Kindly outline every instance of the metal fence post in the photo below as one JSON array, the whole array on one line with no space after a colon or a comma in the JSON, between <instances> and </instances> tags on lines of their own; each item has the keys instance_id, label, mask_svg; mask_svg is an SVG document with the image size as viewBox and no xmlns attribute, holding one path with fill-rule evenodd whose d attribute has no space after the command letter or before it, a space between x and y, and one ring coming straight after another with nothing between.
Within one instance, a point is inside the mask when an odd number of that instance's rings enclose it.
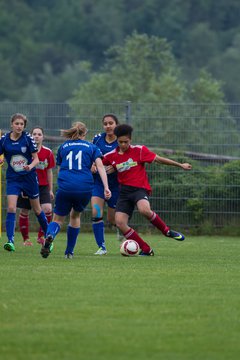
<instances>
[{"instance_id":1,"label":"metal fence post","mask_svg":"<svg viewBox=\"0 0 240 360\"><path fill-rule=\"evenodd\" d=\"M131 101L126 101L126 123L129 124L131 123Z\"/></svg>"}]
</instances>

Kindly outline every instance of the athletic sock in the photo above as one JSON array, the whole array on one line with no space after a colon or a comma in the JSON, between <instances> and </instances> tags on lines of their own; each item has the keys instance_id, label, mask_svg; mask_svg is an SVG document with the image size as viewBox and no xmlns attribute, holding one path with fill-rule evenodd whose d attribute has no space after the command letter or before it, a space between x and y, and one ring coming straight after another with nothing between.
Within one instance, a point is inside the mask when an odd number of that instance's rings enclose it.
<instances>
[{"instance_id":1,"label":"athletic sock","mask_svg":"<svg viewBox=\"0 0 240 360\"><path fill-rule=\"evenodd\" d=\"M6 221L6 229L7 237L9 242L14 243L14 235L15 229L16 217L16 213L13 213L7 212Z\"/></svg>"},{"instance_id":2,"label":"athletic sock","mask_svg":"<svg viewBox=\"0 0 240 360\"><path fill-rule=\"evenodd\" d=\"M44 212L42 210L41 213L38 215L36 215L39 223L44 233L45 235L47 230L48 224L47 219Z\"/></svg>"},{"instance_id":3,"label":"athletic sock","mask_svg":"<svg viewBox=\"0 0 240 360\"><path fill-rule=\"evenodd\" d=\"M128 239L135 240L138 244L141 250L145 252L145 253L149 253L151 249L149 245L142 239L134 229L130 228L124 235L125 238Z\"/></svg>"},{"instance_id":4,"label":"athletic sock","mask_svg":"<svg viewBox=\"0 0 240 360\"><path fill-rule=\"evenodd\" d=\"M154 212L153 213L151 219L150 217L150 222L156 227L165 235L166 235L166 234L170 228L166 225L164 221Z\"/></svg>"},{"instance_id":5,"label":"athletic sock","mask_svg":"<svg viewBox=\"0 0 240 360\"><path fill-rule=\"evenodd\" d=\"M19 216L19 228L24 241L28 240L29 238L29 216L28 214L24 214L20 213Z\"/></svg>"},{"instance_id":6,"label":"athletic sock","mask_svg":"<svg viewBox=\"0 0 240 360\"><path fill-rule=\"evenodd\" d=\"M65 255L68 254L72 254L74 253L74 249L76 244L78 235L80 231L80 227L76 228L72 227L73 226L68 225L67 230L67 246L65 251Z\"/></svg>"},{"instance_id":7,"label":"athletic sock","mask_svg":"<svg viewBox=\"0 0 240 360\"><path fill-rule=\"evenodd\" d=\"M45 214L45 215L47 219L48 224L51 222L52 218L52 213L51 211L46 213ZM38 233L38 239L39 239L45 236L45 235L41 227L40 226Z\"/></svg>"},{"instance_id":8,"label":"athletic sock","mask_svg":"<svg viewBox=\"0 0 240 360\"><path fill-rule=\"evenodd\" d=\"M104 250L106 250L104 235L104 223L102 220L101 222L95 223L92 224L92 226L96 242L99 248L101 247Z\"/></svg>"},{"instance_id":9,"label":"athletic sock","mask_svg":"<svg viewBox=\"0 0 240 360\"><path fill-rule=\"evenodd\" d=\"M48 225L46 233L46 236L51 235L53 238L54 239L60 230L60 225L56 222L52 222Z\"/></svg>"}]
</instances>

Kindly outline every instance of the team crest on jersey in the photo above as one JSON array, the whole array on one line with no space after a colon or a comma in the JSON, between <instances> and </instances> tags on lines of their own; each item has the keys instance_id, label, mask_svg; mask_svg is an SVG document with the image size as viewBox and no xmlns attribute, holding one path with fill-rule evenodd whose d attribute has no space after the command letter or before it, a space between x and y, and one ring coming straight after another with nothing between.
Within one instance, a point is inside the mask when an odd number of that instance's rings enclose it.
<instances>
[{"instance_id":1,"label":"team crest on jersey","mask_svg":"<svg viewBox=\"0 0 240 360\"><path fill-rule=\"evenodd\" d=\"M27 147L21 147L22 154L23 153L25 153L27 151Z\"/></svg>"},{"instance_id":2,"label":"team crest on jersey","mask_svg":"<svg viewBox=\"0 0 240 360\"><path fill-rule=\"evenodd\" d=\"M122 163L118 164L117 165L116 167L118 172L121 172L126 171L133 167L137 166L139 164L135 161L132 160L134 159L129 158L128 160Z\"/></svg>"}]
</instances>

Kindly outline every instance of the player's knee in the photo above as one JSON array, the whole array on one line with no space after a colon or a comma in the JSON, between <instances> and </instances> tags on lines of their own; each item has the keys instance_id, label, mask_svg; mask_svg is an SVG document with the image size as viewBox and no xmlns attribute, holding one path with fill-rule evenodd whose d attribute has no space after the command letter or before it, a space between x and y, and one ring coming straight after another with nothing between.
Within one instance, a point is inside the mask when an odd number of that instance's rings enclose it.
<instances>
[{"instance_id":1,"label":"player's knee","mask_svg":"<svg viewBox=\"0 0 240 360\"><path fill-rule=\"evenodd\" d=\"M8 206L7 211L9 213L16 213L16 206L10 206L12 205Z\"/></svg>"},{"instance_id":2,"label":"player's knee","mask_svg":"<svg viewBox=\"0 0 240 360\"><path fill-rule=\"evenodd\" d=\"M97 222L101 220L102 220L103 216L102 218L102 214L101 207L97 204L93 204L92 208L92 221L95 222ZM93 219L98 219L95 221Z\"/></svg>"},{"instance_id":3,"label":"player's knee","mask_svg":"<svg viewBox=\"0 0 240 360\"><path fill-rule=\"evenodd\" d=\"M93 217L91 218L92 222L93 223L97 223L103 220L103 217Z\"/></svg>"},{"instance_id":4,"label":"player's knee","mask_svg":"<svg viewBox=\"0 0 240 360\"><path fill-rule=\"evenodd\" d=\"M19 215L28 216L29 214L29 210L27 209L22 209L24 208L20 209L20 211Z\"/></svg>"},{"instance_id":5,"label":"player's knee","mask_svg":"<svg viewBox=\"0 0 240 360\"><path fill-rule=\"evenodd\" d=\"M52 212L52 208L51 204L47 205L44 204L44 206L42 205L41 207L45 214L50 213Z\"/></svg>"},{"instance_id":6,"label":"player's knee","mask_svg":"<svg viewBox=\"0 0 240 360\"><path fill-rule=\"evenodd\" d=\"M146 209L142 208L144 209L139 209L139 213L148 219L150 219L152 215L152 211L150 209Z\"/></svg>"}]
</instances>

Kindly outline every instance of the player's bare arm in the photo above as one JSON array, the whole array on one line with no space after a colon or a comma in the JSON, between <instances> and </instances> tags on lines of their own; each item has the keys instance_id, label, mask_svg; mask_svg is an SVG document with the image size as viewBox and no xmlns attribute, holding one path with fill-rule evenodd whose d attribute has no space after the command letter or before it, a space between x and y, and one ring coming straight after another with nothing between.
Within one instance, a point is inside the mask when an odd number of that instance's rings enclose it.
<instances>
[{"instance_id":1,"label":"player's bare arm","mask_svg":"<svg viewBox=\"0 0 240 360\"><path fill-rule=\"evenodd\" d=\"M29 171L39 163L39 159L37 153L32 153L33 162L32 160L31 164L26 165L22 168L24 168L24 170Z\"/></svg>"},{"instance_id":2,"label":"player's bare arm","mask_svg":"<svg viewBox=\"0 0 240 360\"><path fill-rule=\"evenodd\" d=\"M97 158L95 162L96 165L104 187L104 193L105 197L107 200L111 198L111 191L109 189L107 176L106 171L101 159L99 158Z\"/></svg>"},{"instance_id":3,"label":"player's bare arm","mask_svg":"<svg viewBox=\"0 0 240 360\"><path fill-rule=\"evenodd\" d=\"M156 155L154 162L161 164L169 165L172 166L176 166L181 168L185 170L190 170L192 169L192 165L188 163L180 163L173 160L167 158L161 157L158 155Z\"/></svg>"}]
</instances>

